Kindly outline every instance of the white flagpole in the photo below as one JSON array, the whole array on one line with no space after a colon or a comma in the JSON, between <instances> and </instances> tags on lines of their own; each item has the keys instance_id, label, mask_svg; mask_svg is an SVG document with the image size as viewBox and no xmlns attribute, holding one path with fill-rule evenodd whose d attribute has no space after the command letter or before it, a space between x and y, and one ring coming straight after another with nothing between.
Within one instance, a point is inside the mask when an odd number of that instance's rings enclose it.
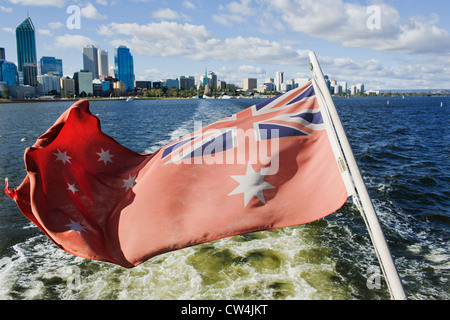
<instances>
[{"instance_id":1,"label":"white flagpole","mask_svg":"<svg viewBox=\"0 0 450 320\"><path fill-rule=\"evenodd\" d=\"M350 172L356 192L353 197L365 221L373 244L387 283L392 299L399 300L403 300L407 299L398 273L385 238L371 200L355 159L349 143L328 89L323 74L316 56L314 52L309 53L313 77L313 81L317 90L316 95L321 95L322 99L318 99L321 109L324 109L328 113L337 136Z\"/></svg>"}]
</instances>

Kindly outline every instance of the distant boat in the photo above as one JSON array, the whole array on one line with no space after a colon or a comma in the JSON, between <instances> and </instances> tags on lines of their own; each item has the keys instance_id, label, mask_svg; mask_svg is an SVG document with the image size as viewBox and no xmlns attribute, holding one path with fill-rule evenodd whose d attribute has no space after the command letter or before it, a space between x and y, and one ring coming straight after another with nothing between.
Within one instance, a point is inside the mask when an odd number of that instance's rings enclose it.
<instances>
[{"instance_id":1,"label":"distant boat","mask_svg":"<svg viewBox=\"0 0 450 320\"><path fill-rule=\"evenodd\" d=\"M128 101L133 101L133 98L129 97L125 100Z\"/></svg>"}]
</instances>

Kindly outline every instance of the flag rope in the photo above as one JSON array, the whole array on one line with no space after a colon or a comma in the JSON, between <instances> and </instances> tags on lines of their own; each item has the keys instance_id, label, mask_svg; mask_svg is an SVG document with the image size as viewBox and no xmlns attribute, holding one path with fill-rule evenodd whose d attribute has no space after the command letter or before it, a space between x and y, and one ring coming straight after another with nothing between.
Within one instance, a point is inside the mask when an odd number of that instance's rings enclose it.
<instances>
[{"instance_id":1,"label":"flag rope","mask_svg":"<svg viewBox=\"0 0 450 320\"><path fill-rule=\"evenodd\" d=\"M371 200L355 159L341 122L326 84L320 65L314 52L310 52L309 54L314 86L317 94L322 97L318 101L321 109L327 116L330 120L335 132L334 136L336 137L344 156L352 181L354 190L353 194L349 193L364 219L366 225L376 253L392 298L395 300L403 300L407 299L402 283L385 238ZM338 162L338 165L343 165Z\"/></svg>"}]
</instances>

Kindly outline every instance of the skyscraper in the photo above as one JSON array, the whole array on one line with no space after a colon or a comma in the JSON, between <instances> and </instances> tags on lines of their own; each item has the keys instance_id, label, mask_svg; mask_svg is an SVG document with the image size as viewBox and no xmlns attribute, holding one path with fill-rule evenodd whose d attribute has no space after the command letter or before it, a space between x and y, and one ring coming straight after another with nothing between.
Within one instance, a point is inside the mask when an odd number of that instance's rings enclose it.
<instances>
[{"instance_id":1,"label":"skyscraper","mask_svg":"<svg viewBox=\"0 0 450 320\"><path fill-rule=\"evenodd\" d=\"M21 72L23 71L23 65L26 63L30 63L37 64L36 54L35 31L34 26L29 16L16 28L16 37L17 53L18 71Z\"/></svg>"},{"instance_id":2,"label":"skyscraper","mask_svg":"<svg viewBox=\"0 0 450 320\"><path fill-rule=\"evenodd\" d=\"M108 76L108 51L104 50L98 50L98 71L99 77L104 77Z\"/></svg>"},{"instance_id":3,"label":"skyscraper","mask_svg":"<svg viewBox=\"0 0 450 320\"><path fill-rule=\"evenodd\" d=\"M275 90L281 92L281 84L285 81L283 80L284 74L283 72L276 72L275 81L274 79L275 86Z\"/></svg>"},{"instance_id":4,"label":"skyscraper","mask_svg":"<svg viewBox=\"0 0 450 320\"><path fill-rule=\"evenodd\" d=\"M6 59L5 56L5 49L1 47L0 48L0 60L4 60Z\"/></svg>"},{"instance_id":5,"label":"skyscraper","mask_svg":"<svg viewBox=\"0 0 450 320\"><path fill-rule=\"evenodd\" d=\"M128 91L134 90L134 74L133 57L130 52L129 48L125 46L118 46L115 50L115 55L114 59L115 63L115 77L120 81L125 83L125 90Z\"/></svg>"},{"instance_id":6,"label":"skyscraper","mask_svg":"<svg viewBox=\"0 0 450 320\"><path fill-rule=\"evenodd\" d=\"M40 64L41 75L44 75L50 73L58 73L60 77L63 77L62 59L57 59L54 57L42 57L39 64Z\"/></svg>"},{"instance_id":7,"label":"skyscraper","mask_svg":"<svg viewBox=\"0 0 450 320\"><path fill-rule=\"evenodd\" d=\"M87 71L92 73L93 79L97 79L99 77L98 68L98 57L97 48L92 45L87 45L82 49L83 53L83 69Z\"/></svg>"},{"instance_id":8,"label":"skyscraper","mask_svg":"<svg viewBox=\"0 0 450 320\"><path fill-rule=\"evenodd\" d=\"M23 66L23 83L24 85L28 85L36 87L38 85L37 76L38 75L37 68L37 64L35 63L24 63Z\"/></svg>"}]
</instances>

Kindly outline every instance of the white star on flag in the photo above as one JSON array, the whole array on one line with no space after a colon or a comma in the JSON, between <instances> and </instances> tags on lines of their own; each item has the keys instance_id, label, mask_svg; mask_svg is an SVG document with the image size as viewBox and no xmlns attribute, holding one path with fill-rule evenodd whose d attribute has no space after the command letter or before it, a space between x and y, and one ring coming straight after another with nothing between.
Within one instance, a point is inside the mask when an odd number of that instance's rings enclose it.
<instances>
[{"instance_id":1,"label":"white star on flag","mask_svg":"<svg viewBox=\"0 0 450 320\"><path fill-rule=\"evenodd\" d=\"M109 153L110 152L109 149L105 151L101 147L101 151L100 153L96 153L101 157L97 160L99 161L103 161L106 166L107 162L114 162L110 159L115 156Z\"/></svg>"},{"instance_id":2,"label":"white star on flag","mask_svg":"<svg viewBox=\"0 0 450 320\"><path fill-rule=\"evenodd\" d=\"M87 232L85 230L86 228L82 226L79 222L73 221L71 218L70 220L70 224L64 225L70 228L69 233L73 231L79 232L78 233L80 236L82 231L83 231Z\"/></svg>"},{"instance_id":3,"label":"white star on flag","mask_svg":"<svg viewBox=\"0 0 450 320\"><path fill-rule=\"evenodd\" d=\"M68 182L68 186L67 190L69 190L73 192L74 195L75 193L75 192L79 191L75 186L75 184L69 184Z\"/></svg>"},{"instance_id":4,"label":"white star on flag","mask_svg":"<svg viewBox=\"0 0 450 320\"><path fill-rule=\"evenodd\" d=\"M58 149L57 148L58 153L52 153L57 156L57 159L54 161L62 161L64 165L68 162L71 163L70 161L71 157L68 156L66 151L64 152L62 152Z\"/></svg>"},{"instance_id":5,"label":"white star on flag","mask_svg":"<svg viewBox=\"0 0 450 320\"><path fill-rule=\"evenodd\" d=\"M137 180L135 180L137 175L136 175L133 177L132 178L130 174L128 179L123 179L124 183L125 184L121 187L126 189L127 192L129 188L133 188L134 186L137 182Z\"/></svg>"},{"instance_id":6,"label":"white star on flag","mask_svg":"<svg viewBox=\"0 0 450 320\"><path fill-rule=\"evenodd\" d=\"M235 195L240 193L244 193L244 206L245 208L250 201L255 195L262 203L266 204L266 202L263 194L263 190L276 188L263 180L269 168L262 168L259 172L255 172L251 164L249 162L246 171L246 175L242 175L230 176L239 183L239 186L234 189L228 196Z\"/></svg>"}]
</instances>

